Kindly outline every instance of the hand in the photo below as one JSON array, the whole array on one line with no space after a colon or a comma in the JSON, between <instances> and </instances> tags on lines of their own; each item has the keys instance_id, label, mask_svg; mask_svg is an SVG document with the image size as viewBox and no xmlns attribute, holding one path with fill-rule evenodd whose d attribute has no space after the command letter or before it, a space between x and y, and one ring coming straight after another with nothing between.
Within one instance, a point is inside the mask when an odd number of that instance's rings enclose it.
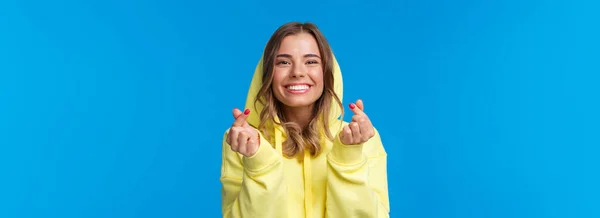
<instances>
[{"instance_id":1,"label":"hand","mask_svg":"<svg viewBox=\"0 0 600 218\"><path fill-rule=\"evenodd\" d=\"M258 131L247 123L246 119L250 113L250 109L246 109L243 114L239 109L235 108L233 111L233 115L235 119L227 135L226 142L230 145L232 150L241 154L247 157L254 155L258 150L260 144L259 135Z\"/></svg>"},{"instance_id":2,"label":"hand","mask_svg":"<svg viewBox=\"0 0 600 218\"><path fill-rule=\"evenodd\" d=\"M355 115L352 117L352 121L346 126L341 130L339 134L341 142L346 145L354 145L361 144L367 141L375 135L375 131L373 126L369 118L364 112L364 106L362 100L358 99L356 103L357 104L351 103L349 107Z\"/></svg>"}]
</instances>

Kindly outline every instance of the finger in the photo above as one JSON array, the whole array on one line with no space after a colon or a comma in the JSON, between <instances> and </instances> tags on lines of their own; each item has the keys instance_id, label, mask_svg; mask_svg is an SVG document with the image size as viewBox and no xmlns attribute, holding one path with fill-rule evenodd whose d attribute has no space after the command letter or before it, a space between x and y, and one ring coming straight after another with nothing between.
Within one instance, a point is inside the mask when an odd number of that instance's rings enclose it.
<instances>
[{"instance_id":1,"label":"finger","mask_svg":"<svg viewBox=\"0 0 600 218\"><path fill-rule=\"evenodd\" d=\"M358 99L356 103L356 105L360 110L364 112L364 105L362 100L360 99Z\"/></svg>"},{"instance_id":2,"label":"finger","mask_svg":"<svg viewBox=\"0 0 600 218\"><path fill-rule=\"evenodd\" d=\"M230 128L227 133L226 140L227 145L230 145L231 147L231 139L233 131L232 128Z\"/></svg>"},{"instance_id":3,"label":"finger","mask_svg":"<svg viewBox=\"0 0 600 218\"><path fill-rule=\"evenodd\" d=\"M255 139L251 137L250 137L247 142L246 146L249 147L252 145L258 145L257 139Z\"/></svg>"},{"instance_id":4,"label":"finger","mask_svg":"<svg viewBox=\"0 0 600 218\"><path fill-rule=\"evenodd\" d=\"M360 142L362 137L361 135L361 131L358 123L354 122L350 123L349 125L352 132L352 138L353 138L352 142L355 143Z\"/></svg>"},{"instance_id":5,"label":"finger","mask_svg":"<svg viewBox=\"0 0 600 218\"><path fill-rule=\"evenodd\" d=\"M361 132L361 135L368 140L369 139L375 135L375 131L373 126L369 118L365 116L358 118L358 119L357 123L359 124Z\"/></svg>"},{"instance_id":6,"label":"finger","mask_svg":"<svg viewBox=\"0 0 600 218\"><path fill-rule=\"evenodd\" d=\"M233 111L233 115L234 119L236 119L242 114L244 113L237 108L234 108Z\"/></svg>"},{"instance_id":7,"label":"finger","mask_svg":"<svg viewBox=\"0 0 600 218\"><path fill-rule=\"evenodd\" d=\"M251 143L258 144L259 138L259 133L256 129L252 128L251 130L247 132L249 136L249 143Z\"/></svg>"},{"instance_id":8,"label":"finger","mask_svg":"<svg viewBox=\"0 0 600 218\"><path fill-rule=\"evenodd\" d=\"M235 108L233 111L233 115L235 119L235 120L232 126L239 127L243 126L245 123L250 111L251 110L247 109L242 113L239 109Z\"/></svg>"},{"instance_id":9,"label":"finger","mask_svg":"<svg viewBox=\"0 0 600 218\"><path fill-rule=\"evenodd\" d=\"M367 116L358 116L354 115L352 121L358 123L361 127L362 130L367 129L365 128L371 125L371 123Z\"/></svg>"},{"instance_id":10,"label":"finger","mask_svg":"<svg viewBox=\"0 0 600 218\"><path fill-rule=\"evenodd\" d=\"M353 115L352 118L351 122L358 122L364 119L365 116L359 115Z\"/></svg>"},{"instance_id":11,"label":"finger","mask_svg":"<svg viewBox=\"0 0 600 218\"><path fill-rule=\"evenodd\" d=\"M230 145L232 150L237 152L238 150L238 141L239 129L233 127L230 132Z\"/></svg>"},{"instance_id":12,"label":"finger","mask_svg":"<svg viewBox=\"0 0 600 218\"><path fill-rule=\"evenodd\" d=\"M240 134L238 136L238 152L244 154L246 152L247 144L249 137L249 135L245 132L240 132Z\"/></svg>"},{"instance_id":13,"label":"finger","mask_svg":"<svg viewBox=\"0 0 600 218\"><path fill-rule=\"evenodd\" d=\"M344 126L340 136L341 141L345 144L351 144L352 134L352 132L348 125L347 125L345 126Z\"/></svg>"},{"instance_id":14,"label":"finger","mask_svg":"<svg viewBox=\"0 0 600 218\"><path fill-rule=\"evenodd\" d=\"M248 152L250 154L255 154L257 151L259 146L260 146L259 138L258 134L260 134L254 130L253 132L249 132L249 137L248 141L246 145L246 152Z\"/></svg>"},{"instance_id":15,"label":"finger","mask_svg":"<svg viewBox=\"0 0 600 218\"><path fill-rule=\"evenodd\" d=\"M364 142L368 141L369 139L373 137L372 131L373 133L373 128L370 124L366 123L359 123L359 128L361 132L361 141Z\"/></svg>"},{"instance_id":16,"label":"finger","mask_svg":"<svg viewBox=\"0 0 600 218\"><path fill-rule=\"evenodd\" d=\"M359 107L358 108L356 104L352 103L351 102L349 106L351 110L352 111L353 111L355 115L364 115L364 113Z\"/></svg>"}]
</instances>

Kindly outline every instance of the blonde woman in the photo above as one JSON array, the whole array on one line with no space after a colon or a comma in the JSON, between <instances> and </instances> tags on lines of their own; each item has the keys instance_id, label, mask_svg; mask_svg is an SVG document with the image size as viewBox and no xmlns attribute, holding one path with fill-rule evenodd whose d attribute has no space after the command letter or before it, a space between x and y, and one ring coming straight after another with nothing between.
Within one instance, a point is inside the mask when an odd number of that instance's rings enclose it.
<instances>
[{"instance_id":1,"label":"blonde woman","mask_svg":"<svg viewBox=\"0 0 600 218\"><path fill-rule=\"evenodd\" d=\"M358 100L348 106L354 115L349 123L342 120L344 108L342 104L342 80L341 71L326 39L317 27L311 23L289 22L278 28L271 37L257 66L247 95L246 108L243 112L236 108L233 112L234 121L223 137L221 177L222 189L222 217L293 218L314 218L389 217L389 201L387 184L386 153L378 133L364 110L363 102Z\"/></svg>"}]
</instances>

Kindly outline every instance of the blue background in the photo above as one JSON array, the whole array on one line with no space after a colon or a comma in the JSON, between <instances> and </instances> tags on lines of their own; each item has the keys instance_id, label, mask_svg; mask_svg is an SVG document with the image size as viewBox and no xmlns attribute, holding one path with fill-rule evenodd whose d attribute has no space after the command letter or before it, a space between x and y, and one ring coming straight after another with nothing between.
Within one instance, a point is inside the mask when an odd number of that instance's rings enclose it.
<instances>
[{"instance_id":1,"label":"blue background","mask_svg":"<svg viewBox=\"0 0 600 218\"><path fill-rule=\"evenodd\" d=\"M389 190L393 217L438 218L463 217L600 217L599 104L599 6L592 1L486 1L482 0L326 1L262 1L251 3L152 0L148 1L7 1L0 2L0 217L220 217L220 156L222 135L232 121L231 108L243 106L253 70L270 35L280 25L289 21L313 21L319 26L330 41L343 70L345 87L344 105L358 98L364 99L366 111L380 131L389 155Z\"/></svg>"}]
</instances>

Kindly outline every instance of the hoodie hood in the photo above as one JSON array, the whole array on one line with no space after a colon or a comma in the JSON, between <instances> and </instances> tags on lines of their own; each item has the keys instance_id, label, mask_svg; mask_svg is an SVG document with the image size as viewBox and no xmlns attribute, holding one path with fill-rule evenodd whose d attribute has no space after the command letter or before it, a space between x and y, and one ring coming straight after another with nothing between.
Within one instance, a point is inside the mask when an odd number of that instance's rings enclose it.
<instances>
[{"instance_id":1,"label":"hoodie hood","mask_svg":"<svg viewBox=\"0 0 600 218\"><path fill-rule=\"evenodd\" d=\"M265 106L259 102L256 102L256 105L254 104L256 96L262 86L263 72L263 63L264 53L258 63L255 69L248 93L245 107L250 109L251 113L246 120L251 126L258 127L260 123L260 113ZM304 187L304 205L313 205L312 188L312 158L308 152L304 152L304 156L302 158L303 176L305 184ZM343 87L341 71L337 61L332 53L334 86L334 92L342 102L343 92ZM274 140L272 145L279 154L283 156L282 145L284 139L282 127L277 125L272 128L266 128L270 135L274 135ZM337 107L332 105L329 117L330 124L341 123L335 121L341 118L341 108ZM312 214L312 206L306 206L304 209L306 214ZM324 146L324 139L327 137L321 136L321 141Z\"/></svg>"},{"instance_id":2,"label":"hoodie hood","mask_svg":"<svg viewBox=\"0 0 600 218\"><path fill-rule=\"evenodd\" d=\"M247 96L246 101L245 108L249 108L251 111L250 115L246 119L251 126L258 127L260 122L260 113L264 107L263 103L257 102L254 106L255 99L262 85L263 73L263 62L264 54L259 60L254 72ZM334 81L334 92L343 103L343 86L341 70L337 61L334 55L332 54L333 69ZM341 119L340 117L342 112L340 108L332 105L329 117L331 123L336 120Z\"/></svg>"}]
</instances>

